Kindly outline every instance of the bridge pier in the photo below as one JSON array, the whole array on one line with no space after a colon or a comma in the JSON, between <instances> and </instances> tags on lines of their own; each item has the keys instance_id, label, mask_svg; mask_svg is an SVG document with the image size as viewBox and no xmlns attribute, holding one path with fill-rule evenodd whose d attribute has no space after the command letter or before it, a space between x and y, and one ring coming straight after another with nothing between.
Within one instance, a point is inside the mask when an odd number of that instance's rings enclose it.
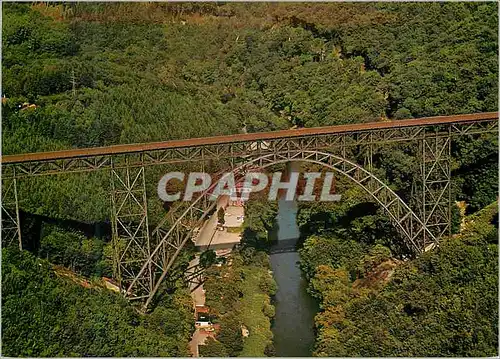
<instances>
[{"instance_id":1,"label":"bridge pier","mask_svg":"<svg viewBox=\"0 0 500 359\"><path fill-rule=\"evenodd\" d=\"M422 139L419 144L419 151L418 158L420 165L420 178L417 198L420 199L420 214L423 223L435 237L434 239L429 238L427 233L424 231L424 248L444 236L451 235L451 208L452 204L451 193L451 126L447 126L443 128L427 129L423 129Z\"/></svg>"},{"instance_id":2,"label":"bridge pier","mask_svg":"<svg viewBox=\"0 0 500 359\"><path fill-rule=\"evenodd\" d=\"M136 293L126 293L132 298L137 299L141 298L141 294L148 293L152 290L154 275L151 261L149 261L151 248L146 193L145 170L144 166L136 167L129 166L129 156L111 157L111 208L112 236L114 252L114 274L119 283L121 288L126 288L135 279L144 263L148 261L148 267L137 281ZM139 154L140 158L142 162L142 154Z\"/></svg>"},{"instance_id":3,"label":"bridge pier","mask_svg":"<svg viewBox=\"0 0 500 359\"><path fill-rule=\"evenodd\" d=\"M342 174L363 188L386 211L407 244L417 255L451 231L451 138L498 132L498 113L490 113L461 115L358 124L252 134L244 134L192 140L180 140L156 143L119 145L102 148L77 149L40 153L9 155L2 157L2 234L6 242L19 244L22 249L18 196L18 180L25 177L110 170L111 200L111 217L115 255L115 276L130 299L144 299L143 309L147 308L162 282L169 274L184 246L215 207L208 199L208 191L193 202L174 205L150 234L147 205L145 173L146 166L199 162L203 165L211 161L228 162L231 169L240 176L248 169L262 168L292 161L306 161L325 166ZM417 201L411 208L385 183L373 174L373 151L378 151L378 146L405 142L414 147L420 170L413 187L415 191L411 200Z\"/></svg>"},{"instance_id":4,"label":"bridge pier","mask_svg":"<svg viewBox=\"0 0 500 359\"><path fill-rule=\"evenodd\" d=\"M22 250L23 246L22 245L21 228L19 206L18 200L17 179L15 175L15 168L14 170L13 177L2 178L2 198L1 202L2 218L2 245L5 247L11 245L17 241L19 249Z\"/></svg>"}]
</instances>

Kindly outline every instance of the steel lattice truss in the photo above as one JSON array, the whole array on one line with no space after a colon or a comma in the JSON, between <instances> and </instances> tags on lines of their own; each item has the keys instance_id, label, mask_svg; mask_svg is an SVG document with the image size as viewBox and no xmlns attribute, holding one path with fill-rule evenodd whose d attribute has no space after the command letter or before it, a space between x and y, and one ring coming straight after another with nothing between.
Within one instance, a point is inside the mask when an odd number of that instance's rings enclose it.
<instances>
[{"instance_id":1,"label":"steel lattice truss","mask_svg":"<svg viewBox=\"0 0 500 359\"><path fill-rule=\"evenodd\" d=\"M427 133L420 146L422 151L420 164L421 166L421 196L419 197L422 201L422 219L424 224L433 235L432 239L424 235L424 248L434 242L433 238L438 238L451 233L451 170L450 166L451 146L451 137L442 137L438 136L439 133L437 129L436 132Z\"/></svg>"},{"instance_id":2,"label":"steel lattice truss","mask_svg":"<svg viewBox=\"0 0 500 359\"><path fill-rule=\"evenodd\" d=\"M17 189L17 178L13 177L2 180L2 198L1 202L2 218L2 246L6 247L17 243L20 249L22 249L21 234L20 219Z\"/></svg>"},{"instance_id":3,"label":"steel lattice truss","mask_svg":"<svg viewBox=\"0 0 500 359\"><path fill-rule=\"evenodd\" d=\"M112 219L114 262L114 275L118 279L120 287L124 287L135 278L145 260L149 260L150 248L150 238L146 195L144 167L134 167L116 168L113 160L111 166L111 183ZM148 292L152 290L151 284L153 277L152 262L149 261L147 271L141 274L141 278L136 284L141 288L136 292ZM125 157L125 163L130 159Z\"/></svg>"},{"instance_id":4,"label":"steel lattice truss","mask_svg":"<svg viewBox=\"0 0 500 359\"><path fill-rule=\"evenodd\" d=\"M407 246L417 253L422 252L424 247L423 234L427 230L427 236L435 239L432 233L428 231L415 213L384 183L359 165L332 154L313 151L290 151L283 154L273 154L256 158L232 170L235 174L235 178L237 182L243 179L242 175L247 167L263 169L272 165L294 161L306 162L319 164L334 170L350 179L359 185L379 203L389 215L404 239ZM167 216L171 218L168 222L173 223L168 231L155 230L157 234L163 233L157 238L157 247L152 251L150 259L144 263L135 280L130 285L126 291L133 292L137 290L137 283L143 276L151 262L158 262L162 260L157 253L164 253L163 248L170 247L174 249L164 258L168 260L164 262L163 271L158 278L157 282L153 284L153 291L145 303L146 309L178 255L181 249L193 236L193 230L200 227L204 220L209 214L214 212L216 202L210 200L210 195L215 183L183 211L174 211ZM179 218L175 222L171 222L175 217Z\"/></svg>"},{"instance_id":5,"label":"steel lattice truss","mask_svg":"<svg viewBox=\"0 0 500 359\"><path fill-rule=\"evenodd\" d=\"M111 184L111 210L114 256L114 274L127 297L144 301L142 307L146 310L166 277L167 278L186 243L194 238L206 219L216 211L216 201L211 200L209 194L213 186L189 203L177 203L154 228L150 228L146 189L146 167L153 165L193 162L204 163L209 160L225 161L230 164L226 171L232 171L237 181L241 180L248 169L265 168L275 164L297 161L319 164L335 171L363 188L385 211L399 233L403 244L417 255L437 244L440 238L450 233L451 211L451 173L450 169L451 145L453 137L498 132L498 118L462 123L453 123L397 128L390 128L265 139L256 139L226 143L215 143L160 149L146 149L132 153L79 155L74 157L2 163L2 232L4 244L17 241L22 248L17 187L17 182L25 177L73 172L83 172L103 170L109 171ZM420 166L420 177L416 181L416 205L411 207L403 200L384 182L373 174L372 167L374 152L380 146L401 142L414 144L418 148L416 159ZM200 268L191 268L185 273L189 280L199 278ZM363 165L358 164L360 152L364 156Z\"/></svg>"},{"instance_id":6,"label":"steel lattice truss","mask_svg":"<svg viewBox=\"0 0 500 359\"><path fill-rule=\"evenodd\" d=\"M297 136L262 140L258 139L231 143L198 145L170 148L158 150L141 150L142 156L131 156L128 163L123 162L114 164L114 168L127 167L135 167L181 163L200 161L243 158L250 155L254 156L293 150L326 150L340 153L346 149L365 145L369 143L373 145L424 140L426 136L425 126L416 126L400 128L396 127L380 130L368 130L308 136ZM15 163L2 163L3 177L20 177L54 174L93 171L111 168L112 158L124 155L81 155L74 157L49 160L39 160ZM498 127L498 120L484 120L471 123L445 125L450 130L438 133L438 137L460 136L496 132Z\"/></svg>"}]
</instances>

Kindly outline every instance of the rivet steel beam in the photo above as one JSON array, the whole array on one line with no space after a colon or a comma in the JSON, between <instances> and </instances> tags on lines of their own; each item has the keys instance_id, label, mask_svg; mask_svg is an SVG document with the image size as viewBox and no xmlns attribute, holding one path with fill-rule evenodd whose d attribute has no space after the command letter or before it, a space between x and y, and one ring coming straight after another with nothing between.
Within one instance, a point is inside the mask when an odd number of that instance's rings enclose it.
<instances>
[{"instance_id":1,"label":"rivet steel beam","mask_svg":"<svg viewBox=\"0 0 500 359\"><path fill-rule=\"evenodd\" d=\"M384 209L400 233L404 244L416 253L420 253L451 231L451 174L450 170L451 142L454 137L498 132L498 113L487 113L433 118L282 131L146 144L125 145L34 154L6 156L2 157L2 233L5 239L18 239L21 248L17 179L25 177L106 170L110 173L113 246L115 253L114 274L128 298L145 301L143 308L147 308L187 241L191 239L215 206L215 202L209 200L207 192L190 203L177 204L151 232L149 225L146 192L145 167L155 165L201 162L204 167L205 161L229 161L231 169L240 178L247 168L264 168L275 164L296 161L316 163L332 169L347 177L360 186ZM420 165L420 177L413 187L417 204L411 208L392 189L373 174L373 153L382 146L396 143L418 143L418 158ZM366 168L356 164L360 151Z\"/></svg>"}]
</instances>

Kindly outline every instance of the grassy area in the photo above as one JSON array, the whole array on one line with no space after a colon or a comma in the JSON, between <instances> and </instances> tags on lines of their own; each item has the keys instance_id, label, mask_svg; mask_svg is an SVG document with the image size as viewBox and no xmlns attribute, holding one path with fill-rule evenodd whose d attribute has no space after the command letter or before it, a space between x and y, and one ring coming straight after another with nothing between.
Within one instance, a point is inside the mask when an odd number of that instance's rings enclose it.
<instances>
[{"instance_id":1,"label":"grassy area","mask_svg":"<svg viewBox=\"0 0 500 359\"><path fill-rule=\"evenodd\" d=\"M271 329L270 319L266 314L274 314L274 308L270 303L270 298L267 293L263 293L260 287L260 283L267 278L265 277L270 275L266 268L258 268L244 268L245 280L242 288L243 296L241 300L241 305L243 309L241 315L243 323L248 329L250 334L244 341L243 349L239 356L244 357L248 357L263 356L266 346L272 342L273 336Z\"/></svg>"},{"instance_id":2,"label":"grassy area","mask_svg":"<svg viewBox=\"0 0 500 359\"><path fill-rule=\"evenodd\" d=\"M270 320L274 315L275 311L270 302L270 296L276 292L276 284L269 269L269 259L266 253L256 251L250 248L231 253L231 264L218 267L213 267L206 271L206 281L204 285L206 292L206 304L222 326L215 339L225 346L221 349L219 344L215 343L208 344L209 348L203 348L212 356L220 356L226 353L232 356L255 357L265 356L267 346L271 346L273 337ZM242 333L243 326L248 330L248 336L243 338Z\"/></svg>"},{"instance_id":3,"label":"grassy area","mask_svg":"<svg viewBox=\"0 0 500 359\"><path fill-rule=\"evenodd\" d=\"M243 231L243 227L226 227L227 232L230 233L242 233Z\"/></svg>"}]
</instances>

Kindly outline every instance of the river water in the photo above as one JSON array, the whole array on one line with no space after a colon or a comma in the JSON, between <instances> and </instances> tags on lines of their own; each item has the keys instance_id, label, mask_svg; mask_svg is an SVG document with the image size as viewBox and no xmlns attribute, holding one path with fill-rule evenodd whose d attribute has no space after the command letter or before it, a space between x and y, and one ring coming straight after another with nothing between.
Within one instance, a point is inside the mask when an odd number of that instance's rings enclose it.
<instances>
[{"instance_id":1,"label":"river water","mask_svg":"<svg viewBox=\"0 0 500 359\"><path fill-rule=\"evenodd\" d=\"M318 310L317 302L306 292L307 283L299 267L299 254L295 251L287 251L282 253L272 253L270 257L274 278L278 285L278 289L275 298L276 313L272 327L276 356L285 357L306 357L311 356L312 349L314 342L314 317ZM300 234L296 223L297 205L296 201L286 201L282 198L279 202L277 221L279 229L277 235L278 243L276 247L287 247L296 242Z\"/></svg>"}]
</instances>

